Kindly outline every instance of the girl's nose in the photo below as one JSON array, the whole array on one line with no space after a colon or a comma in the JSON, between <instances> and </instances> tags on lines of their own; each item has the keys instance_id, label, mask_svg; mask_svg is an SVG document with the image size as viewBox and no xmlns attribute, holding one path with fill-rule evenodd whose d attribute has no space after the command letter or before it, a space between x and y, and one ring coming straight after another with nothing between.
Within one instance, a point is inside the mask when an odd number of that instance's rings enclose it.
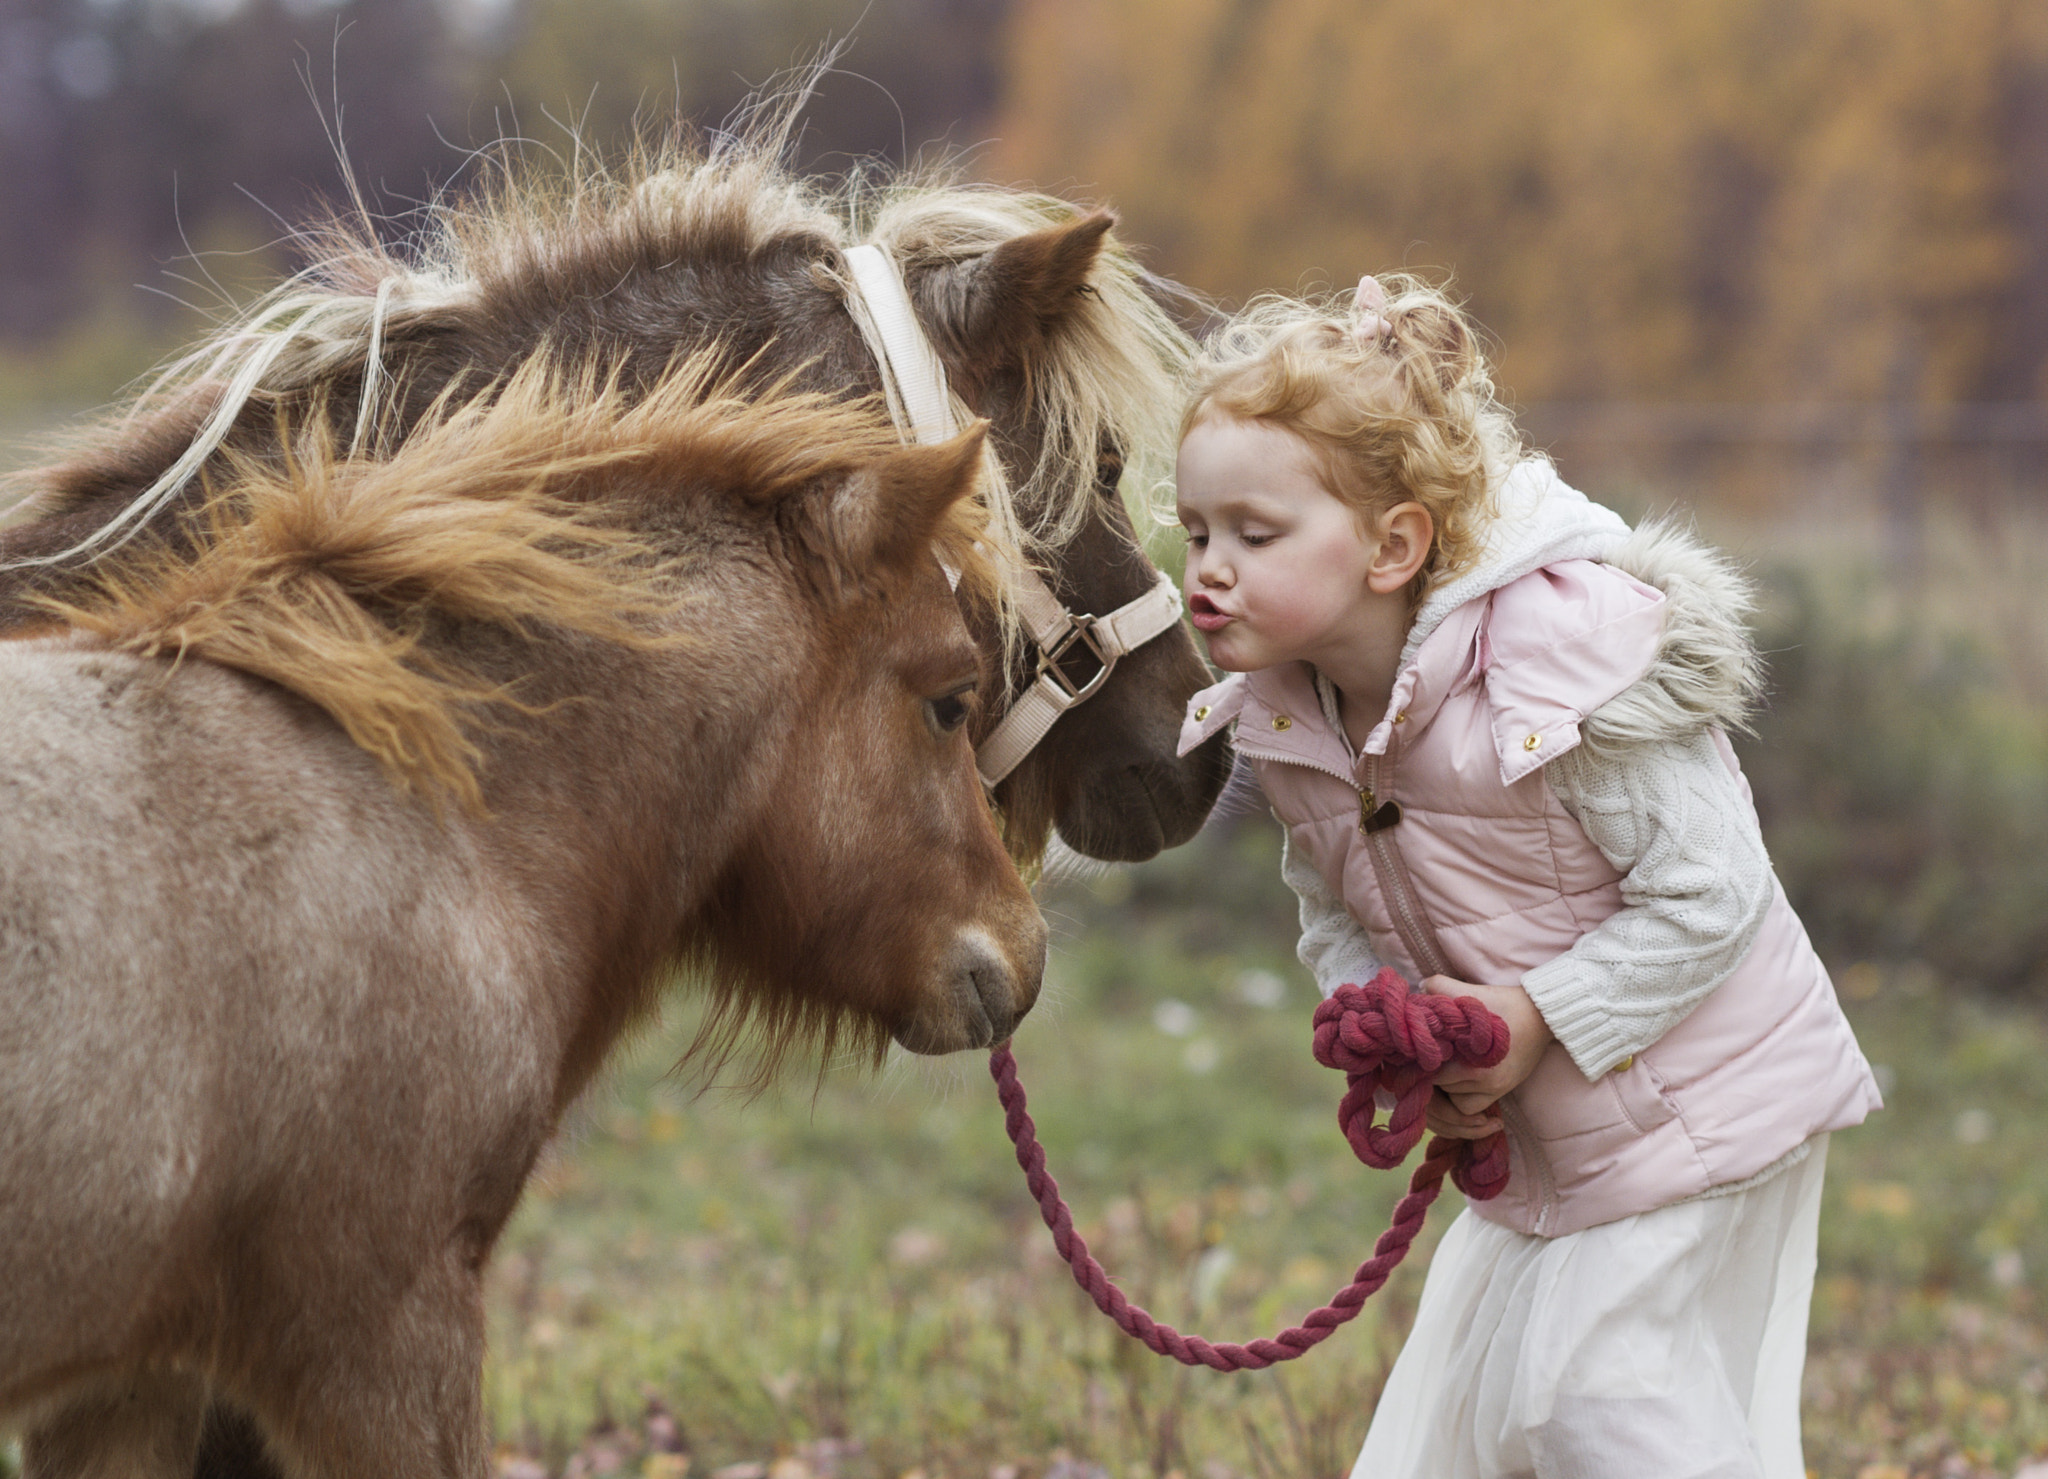
<instances>
[{"instance_id":1,"label":"girl's nose","mask_svg":"<svg viewBox=\"0 0 2048 1479\"><path fill-rule=\"evenodd\" d=\"M1230 569L1227 561L1216 548L1213 540L1203 547L1194 563L1198 584L1205 586L1227 586L1230 582Z\"/></svg>"}]
</instances>

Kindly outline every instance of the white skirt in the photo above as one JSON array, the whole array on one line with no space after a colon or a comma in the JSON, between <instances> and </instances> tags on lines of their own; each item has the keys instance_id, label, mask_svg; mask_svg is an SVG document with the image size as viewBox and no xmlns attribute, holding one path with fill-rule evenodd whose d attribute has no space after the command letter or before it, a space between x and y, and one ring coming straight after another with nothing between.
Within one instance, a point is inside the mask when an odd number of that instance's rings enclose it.
<instances>
[{"instance_id":1,"label":"white skirt","mask_svg":"<svg viewBox=\"0 0 2048 1479\"><path fill-rule=\"evenodd\" d=\"M1411 1334L1391 1373L1351 1479L1803 1479L1800 1398L1827 1136L1820 1135L1806 1158L1747 1190L1695 1199L1555 1238L1519 1234L1464 1212L1448 1229L1434 1256Z\"/></svg>"}]
</instances>

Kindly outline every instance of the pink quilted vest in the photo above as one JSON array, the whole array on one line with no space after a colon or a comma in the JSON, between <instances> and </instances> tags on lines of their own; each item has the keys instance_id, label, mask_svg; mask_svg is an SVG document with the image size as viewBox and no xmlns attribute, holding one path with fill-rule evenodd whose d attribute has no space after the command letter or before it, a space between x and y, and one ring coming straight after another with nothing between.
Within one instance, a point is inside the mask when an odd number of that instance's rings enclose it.
<instances>
[{"instance_id":1,"label":"pink quilted vest","mask_svg":"<svg viewBox=\"0 0 2048 1479\"><path fill-rule=\"evenodd\" d=\"M1234 720L1237 750L1253 762L1276 813L1362 926L1382 961L1418 981L1427 952L1409 912L1427 916L1452 976L1476 982L1514 983L1622 907L1621 877L1556 798L1540 767L1579 742L1578 722L1648 672L1661 635L1663 594L1607 565L1572 559L1539 570L1455 609L1422 643L1395 681L1387 714L1353 762L1343 738L1325 721L1307 665L1294 663L1230 678L1191 700L1184 750ZM1659 1042L1590 1083L1558 1043L1503 1105L1512 1167L1507 1192L1473 1211L1515 1230L1554 1237L1752 1177L1816 1133L1857 1124L1881 1102L1872 1077L1799 920L1777 887L1759 936L1735 972ZM1392 846L1396 897L1388 897L1370 850ZM1740 776L1732 749L1716 734L1725 763Z\"/></svg>"}]
</instances>

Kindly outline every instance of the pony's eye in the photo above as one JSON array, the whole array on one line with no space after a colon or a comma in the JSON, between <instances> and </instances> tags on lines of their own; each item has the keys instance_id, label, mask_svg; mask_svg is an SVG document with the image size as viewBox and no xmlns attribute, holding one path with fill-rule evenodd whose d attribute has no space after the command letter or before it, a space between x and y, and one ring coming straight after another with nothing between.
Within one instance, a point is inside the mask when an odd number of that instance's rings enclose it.
<instances>
[{"instance_id":1,"label":"pony's eye","mask_svg":"<svg viewBox=\"0 0 2048 1479\"><path fill-rule=\"evenodd\" d=\"M926 701L926 709L935 730L941 734L949 734L959 729L967 720L969 713L968 697L972 690L961 691Z\"/></svg>"}]
</instances>

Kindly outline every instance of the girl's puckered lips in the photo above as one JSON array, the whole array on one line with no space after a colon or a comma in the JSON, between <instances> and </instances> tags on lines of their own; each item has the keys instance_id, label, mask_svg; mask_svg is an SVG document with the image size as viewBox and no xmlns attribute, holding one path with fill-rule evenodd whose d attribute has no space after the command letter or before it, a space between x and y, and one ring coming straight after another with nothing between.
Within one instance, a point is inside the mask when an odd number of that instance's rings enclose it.
<instances>
[{"instance_id":1,"label":"girl's puckered lips","mask_svg":"<svg viewBox=\"0 0 2048 1479\"><path fill-rule=\"evenodd\" d=\"M1233 618L1219 611L1210 597L1203 593L1195 593L1189 597L1188 602L1191 623L1198 631L1209 632L1219 630L1230 622Z\"/></svg>"}]
</instances>

